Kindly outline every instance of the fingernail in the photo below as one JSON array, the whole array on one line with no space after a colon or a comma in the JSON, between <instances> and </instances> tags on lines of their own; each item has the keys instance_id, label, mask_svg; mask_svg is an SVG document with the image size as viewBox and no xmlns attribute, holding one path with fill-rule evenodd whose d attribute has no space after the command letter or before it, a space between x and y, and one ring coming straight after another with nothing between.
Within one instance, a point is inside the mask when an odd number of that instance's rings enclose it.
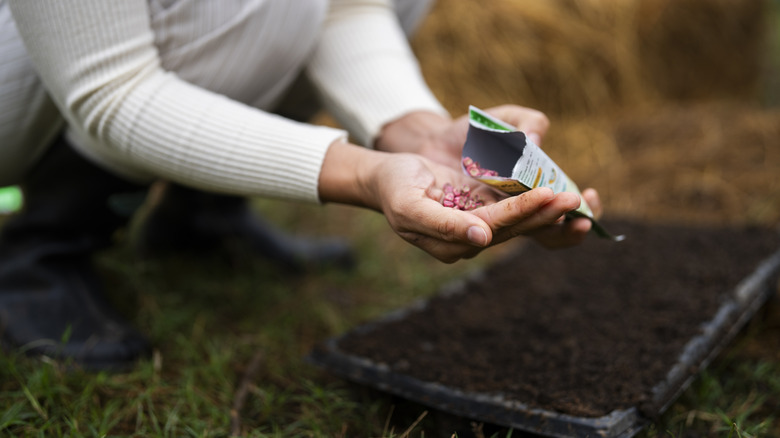
<instances>
[{"instance_id":1,"label":"fingernail","mask_svg":"<svg viewBox=\"0 0 780 438\"><path fill-rule=\"evenodd\" d=\"M478 246L482 247L486 246L488 242L488 238L486 232L480 227L476 226L472 226L468 229L467 236L469 241Z\"/></svg>"},{"instance_id":2,"label":"fingernail","mask_svg":"<svg viewBox=\"0 0 780 438\"><path fill-rule=\"evenodd\" d=\"M541 138L539 134L535 133L528 133L527 136L528 139L533 143L537 145L540 145L541 141Z\"/></svg>"}]
</instances>

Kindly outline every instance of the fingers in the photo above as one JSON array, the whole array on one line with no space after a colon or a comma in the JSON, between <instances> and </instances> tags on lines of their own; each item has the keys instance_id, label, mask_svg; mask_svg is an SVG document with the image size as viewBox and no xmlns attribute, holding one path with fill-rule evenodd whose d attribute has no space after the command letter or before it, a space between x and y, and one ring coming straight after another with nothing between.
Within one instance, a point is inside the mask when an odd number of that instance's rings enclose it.
<instances>
[{"instance_id":1,"label":"fingers","mask_svg":"<svg viewBox=\"0 0 780 438\"><path fill-rule=\"evenodd\" d=\"M586 238L591 226L590 220L585 218L578 218L567 220L562 223L540 228L529 235L543 246L549 249L560 249L578 245Z\"/></svg>"},{"instance_id":2,"label":"fingers","mask_svg":"<svg viewBox=\"0 0 780 438\"><path fill-rule=\"evenodd\" d=\"M437 201L426 199L408 207L407 213L396 228L401 233L410 233L446 242L451 242L480 247L486 247L492 240L492 228L480 218L472 214L457 209L444 207Z\"/></svg>"},{"instance_id":3,"label":"fingers","mask_svg":"<svg viewBox=\"0 0 780 438\"><path fill-rule=\"evenodd\" d=\"M411 213L404 221L404 225L394 227L401 237L445 263L452 263L460 259L473 257L485 248L522 235L532 236L544 246L550 248L561 248L576 245L584 239L590 228L590 220L584 219L564 220L565 214L579 207L580 198L574 193L562 193L555 195L549 188L540 188L467 212L442 207L438 202L431 200L407 211Z\"/></svg>"},{"instance_id":4,"label":"fingers","mask_svg":"<svg viewBox=\"0 0 780 438\"><path fill-rule=\"evenodd\" d=\"M530 235L542 245L550 249L557 249L570 247L580 244L587 236L592 227L591 221L586 218L567 219L565 222L551 226L539 228ZM590 188L582 191L582 197L591 209L596 220L601 216L603 208L598 194L596 190Z\"/></svg>"},{"instance_id":5,"label":"fingers","mask_svg":"<svg viewBox=\"0 0 780 438\"><path fill-rule=\"evenodd\" d=\"M516 127L519 131L523 131L533 143L540 145L543 137L547 133L550 124L549 120L545 114L537 110L525 107L514 105L502 105L487 110L487 112Z\"/></svg>"},{"instance_id":6,"label":"fingers","mask_svg":"<svg viewBox=\"0 0 780 438\"><path fill-rule=\"evenodd\" d=\"M481 217L491 226L494 235L493 240L494 244L522 235L526 235L540 228L561 222L566 213L575 209L579 206L580 198L575 194L563 192L556 195L548 188L538 188L517 196L505 199L497 203L475 210L474 214Z\"/></svg>"},{"instance_id":7,"label":"fingers","mask_svg":"<svg viewBox=\"0 0 780 438\"><path fill-rule=\"evenodd\" d=\"M460 170L461 153L463 145L466 140L469 123L468 113L452 121L445 128L435 130L431 141L414 150L418 153L434 161ZM524 132L533 143L540 145L543 138L549 127L549 120L542 112L529 108L513 105L503 105L486 110L492 115L514 126L519 130Z\"/></svg>"},{"instance_id":8,"label":"fingers","mask_svg":"<svg viewBox=\"0 0 780 438\"><path fill-rule=\"evenodd\" d=\"M378 191L378 197L383 199L382 208L391 226L402 238L446 263L472 257L488 247L522 235L532 236L546 247L557 248L575 245L584 239L591 226L588 219L564 221L565 215L579 207L581 202L580 196L566 192L555 194L548 188L538 188L516 196L502 198L489 191L483 199L489 200L489 204L471 211L465 211L444 207L440 201L443 194L440 181L468 184L466 177L449 168L429 162L419 157L393 154L380 178L384 183ZM596 190L587 189L582 196L591 206L596 214L600 214L601 206Z\"/></svg>"},{"instance_id":9,"label":"fingers","mask_svg":"<svg viewBox=\"0 0 780 438\"><path fill-rule=\"evenodd\" d=\"M582 196L585 201L592 211L595 219L600 218L603 212L603 207L599 196L597 191L591 188L587 188L582 192Z\"/></svg>"},{"instance_id":10,"label":"fingers","mask_svg":"<svg viewBox=\"0 0 780 438\"><path fill-rule=\"evenodd\" d=\"M446 263L452 263L460 259L473 257L490 244L492 239L492 231L489 225L478 217L466 212L451 208L443 207L439 202L428 199L408 206L407 213L403 218L397 218L396 224L391 224L398 234L408 242L424 250L438 259Z\"/></svg>"}]
</instances>

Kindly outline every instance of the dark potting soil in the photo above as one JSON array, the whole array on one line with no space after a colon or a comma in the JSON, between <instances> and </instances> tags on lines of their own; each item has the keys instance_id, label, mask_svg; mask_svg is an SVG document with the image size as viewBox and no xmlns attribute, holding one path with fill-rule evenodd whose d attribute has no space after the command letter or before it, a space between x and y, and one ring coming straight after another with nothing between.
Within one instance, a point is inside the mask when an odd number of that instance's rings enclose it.
<instances>
[{"instance_id":1,"label":"dark potting soil","mask_svg":"<svg viewBox=\"0 0 780 438\"><path fill-rule=\"evenodd\" d=\"M369 332L355 331L343 336L337 346L344 353L389 366L393 371L427 382L436 382L459 391L503 394L504 398L536 408L582 417L601 417L615 410L640 407L651 400L653 387L663 381L689 340L701 332L701 325L711 319L727 295L767 257L780 247L777 231L762 229L702 229L613 221L605 224L611 231L628 235L620 244L591 237L579 247L551 252L531 244L491 265L480 278L467 281L462 293L442 294L431 299L421 311L411 311L401 319L379 324Z\"/></svg>"}]
</instances>

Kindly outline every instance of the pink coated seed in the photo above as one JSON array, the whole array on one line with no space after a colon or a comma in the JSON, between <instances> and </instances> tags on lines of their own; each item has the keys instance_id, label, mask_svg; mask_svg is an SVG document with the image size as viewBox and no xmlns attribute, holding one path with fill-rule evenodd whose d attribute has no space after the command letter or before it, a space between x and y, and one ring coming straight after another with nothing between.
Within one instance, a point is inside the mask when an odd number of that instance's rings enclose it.
<instances>
[{"instance_id":1,"label":"pink coated seed","mask_svg":"<svg viewBox=\"0 0 780 438\"><path fill-rule=\"evenodd\" d=\"M467 185L464 185L460 188L455 188L451 183L445 183L442 188L443 194L440 202L444 207L455 208L465 211L471 210L483 206L484 202L480 198L478 194L472 194L471 188Z\"/></svg>"},{"instance_id":2,"label":"pink coated seed","mask_svg":"<svg viewBox=\"0 0 780 438\"><path fill-rule=\"evenodd\" d=\"M473 177L488 176L498 176L498 172L489 169L485 169L480 166L478 162L475 161L469 157L465 157L461 160L468 174Z\"/></svg>"}]
</instances>

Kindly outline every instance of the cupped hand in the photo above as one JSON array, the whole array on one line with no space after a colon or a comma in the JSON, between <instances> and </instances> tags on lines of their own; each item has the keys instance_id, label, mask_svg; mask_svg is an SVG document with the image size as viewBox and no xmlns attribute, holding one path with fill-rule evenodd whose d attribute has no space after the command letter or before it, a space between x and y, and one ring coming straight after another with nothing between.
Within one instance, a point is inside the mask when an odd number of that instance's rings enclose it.
<instances>
[{"instance_id":1,"label":"cupped hand","mask_svg":"<svg viewBox=\"0 0 780 438\"><path fill-rule=\"evenodd\" d=\"M321 201L346 203L374 209L383 213L391 227L402 238L446 263L473 257L486 248L522 235L531 236L547 247L563 247L579 243L590 228L588 220L565 221L565 215L580 205L580 197L571 193L554 194L550 188L538 188L513 197L508 197L464 174L461 170L440 164L416 154L406 153L387 153L369 150L342 142L336 142L328 149L320 175L319 188ZM442 206L443 188L448 182L456 187L469 186L473 195L478 195L486 205L469 211ZM582 195L599 215L601 210L596 191L586 190Z\"/></svg>"},{"instance_id":2,"label":"cupped hand","mask_svg":"<svg viewBox=\"0 0 780 438\"><path fill-rule=\"evenodd\" d=\"M385 215L392 229L405 240L444 262L451 263L460 259L473 257L486 248L519 236L542 234L536 239L548 246L556 247L573 245L581 241L587 231L584 225L574 221L568 223L564 221L565 214L579 206L581 197L571 193L562 193L555 195L549 188L540 188L512 197L504 197L480 183L451 168L412 154L391 154L376 171L376 195L379 202L378 207ZM449 182L455 186L470 185L473 192L485 201L485 205L474 210L464 211L442 206L440 200L443 194L442 187ZM561 227L561 232L552 232Z\"/></svg>"}]
</instances>

